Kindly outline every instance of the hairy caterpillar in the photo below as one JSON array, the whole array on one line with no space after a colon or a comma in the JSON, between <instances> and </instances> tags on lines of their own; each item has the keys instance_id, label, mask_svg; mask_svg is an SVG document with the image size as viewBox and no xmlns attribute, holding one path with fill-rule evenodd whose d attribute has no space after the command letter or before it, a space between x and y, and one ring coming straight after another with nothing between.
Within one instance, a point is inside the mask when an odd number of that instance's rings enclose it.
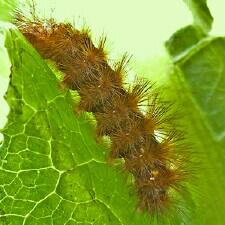
<instances>
[{"instance_id":1,"label":"hairy caterpillar","mask_svg":"<svg viewBox=\"0 0 225 225\"><path fill-rule=\"evenodd\" d=\"M19 29L27 39L37 50L43 58L54 61L58 69L64 73L64 78L63 83L69 88L73 90L77 90L81 98L78 110L92 112L95 116L97 123L97 136L101 137L105 135L109 136L111 141L111 149L109 159L111 161L117 158L124 158L124 166L133 176L136 189L139 199L139 209L146 210L151 214L156 213L160 213L169 208L173 201L174 192L182 192L182 185L188 176L189 172L186 166L187 156L183 151L186 147L182 145L182 134L176 130L173 124L174 115L170 115L169 110L169 105L161 101L159 96L153 92L151 82L143 79L136 79L135 83L126 89L124 86L124 77L126 73L126 65L130 59L125 55L113 68L108 65L107 56L104 50L105 38L100 39L98 46L94 45L87 30L78 30L68 23L58 23L53 19L39 19L35 15L30 19L21 12L17 11L15 22ZM141 106L147 103L148 108L144 113Z\"/></svg>"}]
</instances>

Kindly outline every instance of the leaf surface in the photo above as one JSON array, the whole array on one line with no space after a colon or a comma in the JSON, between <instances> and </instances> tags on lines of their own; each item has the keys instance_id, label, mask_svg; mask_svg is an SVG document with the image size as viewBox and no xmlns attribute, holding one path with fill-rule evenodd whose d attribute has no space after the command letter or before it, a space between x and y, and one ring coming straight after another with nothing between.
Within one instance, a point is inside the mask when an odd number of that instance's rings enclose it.
<instances>
[{"instance_id":1,"label":"leaf surface","mask_svg":"<svg viewBox=\"0 0 225 225\"><path fill-rule=\"evenodd\" d=\"M207 0L183 0L187 5L191 11L194 19L194 24L198 26L206 33L210 31L212 27L213 19L213 18L207 5Z\"/></svg>"}]
</instances>

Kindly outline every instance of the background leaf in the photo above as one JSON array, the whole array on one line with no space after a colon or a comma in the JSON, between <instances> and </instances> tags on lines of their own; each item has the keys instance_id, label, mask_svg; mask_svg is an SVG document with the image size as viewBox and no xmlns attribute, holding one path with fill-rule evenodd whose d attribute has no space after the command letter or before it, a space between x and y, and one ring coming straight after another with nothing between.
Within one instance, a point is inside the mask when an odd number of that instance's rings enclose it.
<instances>
[{"instance_id":1,"label":"background leaf","mask_svg":"<svg viewBox=\"0 0 225 225\"><path fill-rule=\"evenodd\" d=\"M207 0L183 0L187 5L192 12L194 20L194 24L198 26L206 33L210 31L212 27L213 18L207 5Z\"/></svg>"},{"instance_id":2,"label":"background leaf","mask_svg":"<svg viewBox=\"0 0 225 225\"><path fill-rule=\"evenodd\" d=\"M178 61L179 60L190 51L194 51L196 45L203 39L207 37L207 36L198 26L192 25L188 25L175 32L172 36L165 44L168 51L174 62Z\"/></svg>"},{"instance_id":3,"label":"background leaf","mask_svg":"<svg viewBox=\"0 0 225 225\"><path fill-rule=\"evenodd\" d=\"M171 92L182 107L186 115L183 119L184 126L188 128L189 134L194 147L193 150L195 155L197 168L197 174L196 189L192 192L195 197L198 205L197 209L193 214L194 224L203 224L207 225L214 224L220 225L225 224L225 218L222 216L225 209L225 180L223 175L225 171L224 161L225 159L224 151L225 141L225 134L224 130L225 126L224 118L225 114L225 105L224 101L225 91L225 39L222 37L211 37L202 33L202 29L194 24L177 31L166 43L166 46L174 65L174 70L170 77L170 82ZM206 10L204 15L208 14L208 9L202 6L202 11ZM202 14L196 16L201 20Z\"/></svg>"},{"instance_id":4,"label":"background leaf","mask_svg":"<svg viewBox=\"0 0 225 225\"><path fill-rule=\"evenodd\" d=\"M171 77L171 84L173 87L174 95L183 107L182 107L185 112L186 116L183 120L185 127L189 127L189 131L195 146L194 151L198 161L198 174L199 179L196 183L196 192L198 199L200 212L195 212L198 222L193 224L216 224L221 225L225 222L222 216L225 206L225 180L223 175L225 171L224 162L225 159L224 152L225 141L224 130L225 103L224 105L225 87L224 65L225 61L225 43L223 38L215 38L201 43L201 46L197 46L193 53L187 56L174 64L176 65L174 74Z\"/></svg>"},{"instance_id":5,"label":"background leaf","mask_svg":"<svg viewBox=\"0 0 225 225\"><path fill-rule=\"evenodd\" d=\"M11 21L13 17L13 15L12 11L14 10L18 3L16 0L0 0L0 20L3 21Z\"/></svg>"}]
</instances>

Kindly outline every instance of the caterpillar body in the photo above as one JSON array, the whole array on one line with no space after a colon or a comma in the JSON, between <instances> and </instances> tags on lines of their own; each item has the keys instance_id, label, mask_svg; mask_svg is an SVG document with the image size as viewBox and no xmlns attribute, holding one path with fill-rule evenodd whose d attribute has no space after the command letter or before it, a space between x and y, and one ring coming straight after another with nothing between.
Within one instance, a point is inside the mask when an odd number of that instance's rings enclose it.
<instances>
[{"instance_id":1,"label":"caterpillar body","mask_svg":"<svg viewBox=\"0 0 225 225\"><path fill-rule=\"evenodd\" d=\"M130 61L126 53L119 62L115 63L114 67L110 66L107 61L107 55L104 49L106 39L104 37L100 39L99 43L95 46L92 41L88 30L78 30L69 23L58 23L53 19L40 19L35 16L28 18L19 9L16 14L15 23L21 32L40 54L45 59L49 59L55 62L56 66L64 75L63 83L70 89L75 90L79 93L80 97L79 110L93 113L96 119L97 125L96 131L98 138L107 135L111 141L111 147L109 157L110 162L118 158L124 158L124 168L133 175L135 188L139 199L139 208L152 214L156 213L158 214L168 209L173 202L174 194L182 192L183 183L189 175L189 171L186 164L187 161L185 152L186 148L182 143L183 136L173 125L173 120L175 116L169 113L170 106L164 102L160 100L159 94L152 91L152 84L148 80L137 78L135 82L126 89L124 85L124 77L126 74L126 64ZM147 103L148 107L144 112L141 106Z\"/></svg>"}]
</instances>

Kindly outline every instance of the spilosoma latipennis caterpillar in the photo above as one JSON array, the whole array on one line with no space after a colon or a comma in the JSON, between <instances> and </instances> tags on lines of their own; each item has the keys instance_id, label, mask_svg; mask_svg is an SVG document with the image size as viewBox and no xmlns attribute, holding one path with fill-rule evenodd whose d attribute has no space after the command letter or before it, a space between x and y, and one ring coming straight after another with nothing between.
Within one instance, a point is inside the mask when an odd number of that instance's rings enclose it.
<instances>
[{"instance_id":1,"label":"spilosoma latipennis caterpillar","mask_svg":"<svg viewBox=\"0 0 225 225\"><path fill-rule=\"evenodd\" d=\"M124 168L133 175L134 182L139 200L139 209L146 210L151 214L156 213L160 213L169 208L173 201L174 193L182 192L182 185L188 176L189 172L186 166L187 161L185 151L185 147L182 143L183 135L172 126L175 116L169 113L169 105L160 100L160 96L152 91L152 84L148 80L140 79L136 79L135 83L126 88L124 85L124 77L126 73L126 65L130 58L126 55L113 67L109 66L104 48L105 38L101 38L97 46L94 45L87 30L78 30L68 23L58 23L53 19L39 19L35 14L30 18L18 10L16 16L15 23L21 32L40 54L43 58L52 60L56 66L64 75L63 83L69 88L78 92L80 96L79 110L82 111L92 112L96 118L97 126L96 132L98 137L106 135L111 139L111 146L109 160L111 161L118 158L124 158ZM148 107L144 113L141 107L147 103Z\"/></svg>"}]
</instances>

